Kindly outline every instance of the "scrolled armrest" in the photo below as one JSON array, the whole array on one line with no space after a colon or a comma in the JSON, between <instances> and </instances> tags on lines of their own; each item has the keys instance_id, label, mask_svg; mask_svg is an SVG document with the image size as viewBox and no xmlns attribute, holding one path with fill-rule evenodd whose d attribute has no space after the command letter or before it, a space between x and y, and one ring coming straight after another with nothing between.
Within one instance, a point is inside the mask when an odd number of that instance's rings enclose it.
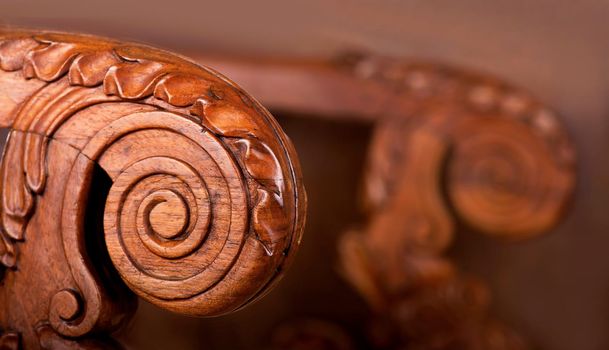
<instances>
[{"instance_id":1,"label":"scrolled armrest","mask_svg":"<svg viewBox=\"0 0 609 350\"><path fill-rule=\"evenodd\" d=\"M117 328L134 311L130 290L155 305L184 314L199 316L221 315L240 308L267 292L291 260L301 239L306 201L296 154L288 138L265 108L228 79L187 59L153 48L87 36L48 33L12 32L0 33L0 126L11 128L2 163L2 185L0 251L4 274L0 290L0 329L7 335L20 334L21 343L31 349Z\"/></svg>"}]
</instances>

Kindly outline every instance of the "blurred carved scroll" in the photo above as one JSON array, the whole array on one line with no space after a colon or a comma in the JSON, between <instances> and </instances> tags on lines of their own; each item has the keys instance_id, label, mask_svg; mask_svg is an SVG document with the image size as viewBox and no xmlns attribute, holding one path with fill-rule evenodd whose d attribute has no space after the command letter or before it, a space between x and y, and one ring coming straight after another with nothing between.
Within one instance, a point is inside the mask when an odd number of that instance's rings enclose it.
<instances>
[{"instance_id":1,"label":"blurred carved scroll","mask_svg":"<svg viewBox=\"0 0 609 350\"><path fill-rule=\"evenodd\" d=\"M526 93L489 78L435 65L405 64L383 59L358 58L347 65L359 78L384 84L403 102L401 110L389 111L376 124L365 175L364 204L368 219L363 228L346 232L340 243L341 268L347 278L375 311L376 319L371 331L374 344L379 348L501 350L530 349L531 343L489 313L490 293L484 283L461 272L445 254L454 238L459 222L482 233L511 241L528 239L548 231L562 219L573 190L575 174L575 152L565 131L555 114Z\"/></svg>"}]
</instances>

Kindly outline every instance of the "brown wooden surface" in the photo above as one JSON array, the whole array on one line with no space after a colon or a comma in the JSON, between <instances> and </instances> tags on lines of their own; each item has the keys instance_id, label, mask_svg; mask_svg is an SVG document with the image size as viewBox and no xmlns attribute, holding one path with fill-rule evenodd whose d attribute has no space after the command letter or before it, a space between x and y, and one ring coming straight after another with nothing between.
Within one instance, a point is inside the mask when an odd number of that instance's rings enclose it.
<instances>
[{"instance_id":1,"label":"brown wooden surface","mask_svg":"<svg viewBox=\"0 0 609 350\"><path fill-rule=\"evenodd\" d=\"M609 218L606 214L609 195L609 171L603 150L608 146L608 46L603 44L609 32L606 22L609 4L593 0L575 2L550 0L497 2L480 0L452 1L310 1L297 3L274 0L263 2L203 2L192 0L141 3L110 0L97 5L73 0L60 0L46 3L27 0L0 3L3 23L91 33L143 41L193 55L227 52L246 57L275 55L302 60L330 59L353 48L377 54L402 57L410 61L437 61L485 72L527 89L560 114L575 143L578 154L578 182L573 204L564 222L549 233L524 243L502 244L492 237L473 233L458 223L456 241L447 254L467 272L485 279L493 293L493 312L534 341L541 350L606 349L609 343L607 332L609 325L609 260L606 252ZM312 210L302 250L292 271L269 297L237 314L211 320L186 319L169 314L143 303L128 334L141 348L160 349L176 344L185 349L240 347L246 349L267 339L270 327L293 316L330 318L357 334L361 331L352 320L367 317L364 306L327 266L337 258L330 244L357 219L356 196L370 132L370 124L311 119L274 110L301 155ZM249 90L244 80L234 79Z\"/></svg>"},{"instance_id":2,"label":"brown wooden surface","mask_svg":"<svg viewBox=\"0 0 609 350\"><path fill-rule=\"evenodd\" d=\"M2 127L10 129L2 164L2 226L0 245L2 280L0 292L0 348L106 348L112 342L91 338L121 328L128 320L138 304L131 290L143 299L168 310L192 316L213 316L232 312L265 295L291 261L301 240L306 202L298 161L291 143L270 114L252 98L226 78L179 57L153 48L87 36L11 31L0 33L0 84Z\"/></svg>"},{"instance_id":3,"label":"brown wooden surface","mask_svg":"<svg viewBox=\"0 0 609 350\"><path fill-rule=\"evenodd\" d=\"M458 268L443 256L454 240L456 221L483 233L513 241L534 237L550 230L565 216L575 183L575 149L556 114L527 93L487 77L440 65L392 60L368 56L349 55L328 63L224 60L203 57L199 60L232 72L272 107L285 112L304 112L320 118L366 120L376 125L365 176L365 206L370 217L364 228L347 233L339 245L342 270L386 325L379 325L387 334L378 336L376 347L394 347L404 343L415 349L529 349L531 344L488 315L490 291L483 285L469 276L463 277Z\"/></svg>"},{"instance_id":4,"label":"brown wooden surface","mask_svg":"<svg viewBox=\"0 0 609 350\"><path fill-rule=\"evenodd\" d=\"M372 342L378 348L443 349L530 349L536 347L489 314L492 293L482 282L467 274L446 255L462 226L507 241L520 241L533 238L554 228L564 217L573 192L575 180L575 151L566 131L552 111L524 92L486 77L438 67L414 67L389 61L372 64L371 77L383 82L411 105L410 109L378 119L370 147L365 175L364 204L369 218L362 228L357 227L347 232L339 244L342 268L346 277L366 299L376 313L375 332Z\"/></svg>"}]
</instances>

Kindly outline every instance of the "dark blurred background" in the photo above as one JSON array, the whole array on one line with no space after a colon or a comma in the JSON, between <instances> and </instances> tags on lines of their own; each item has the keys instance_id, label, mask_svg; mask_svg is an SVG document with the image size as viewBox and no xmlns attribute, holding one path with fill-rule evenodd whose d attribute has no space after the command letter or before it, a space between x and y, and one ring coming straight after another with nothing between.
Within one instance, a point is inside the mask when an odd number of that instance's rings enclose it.
<instances>
[{"instance_id":1,"label":"dark blurred background","mask_svg":"<svg viewBox=\"0 0 609 350\"><path fill-rule=\"evenodd\" d=\"M609 142L609 1L592 0L442 1L403 0L209 1L182 0L134 2L113 0L97 1L58 0L45 2L26 0L1 0L0 5L0 24L88 33L144 42L186 54L219 54L243 57L271 57L329 59L346 51L359 50L387 56L427 59L487 72L528 90L560 113L578 148L579 174L576 197L569 215L552 233L518 244L502 244L484 236L461 232L451 253L463 269L487 280L494 294L493 311L534 341L542 349L566 350L609 349L609 164L606 160ZM310 205L304 243L294 265L280 285L260 302L234 315L214 319L198 320L172 315L142 303L131 327L120 334L120 338L135 348L150 349L244 349L265 347L277 327L302 319L316 318L335 322L356 338L360 337L368 312L364 303L336 273L335 239L346 229L361 219L356 201L371 125L356 122L319 120L297 115L275 114L295 144L301 158Z\"/></svg>"}]
</instances>

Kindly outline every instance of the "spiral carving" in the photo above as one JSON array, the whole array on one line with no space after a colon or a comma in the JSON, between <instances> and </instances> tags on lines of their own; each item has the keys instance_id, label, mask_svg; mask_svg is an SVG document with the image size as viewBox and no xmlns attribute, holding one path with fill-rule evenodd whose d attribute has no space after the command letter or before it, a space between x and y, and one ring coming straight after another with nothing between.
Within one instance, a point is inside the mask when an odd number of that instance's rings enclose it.
<instances>
[{"instance_id":1,"label":"spiral carving","mask_svg":"<svg viewBox=\"0 0 609 350\"><path fill-rule=\"evenodd\" d=\"M172 300L180 301L195 297L199 306L177 310L191 315L205 315L209 303L218 308L222 301L212 301L200 295L215 288L224 288L223 278L233 269L243 268L247 275L247 267L236 264L243 248L249 238L248 184L230 150L211 134L200 130L185 134L181 130L194 127L191 122L183 118L164 124L164 129L146 128L134 132L130 126L155 125L150 121L170 119L165 112L149 112L127 116L117 122L128 128L121 130L115 125L108 126L113 132L100 131L100 136L123 134L98 156L114 178L106 203L104 224L110 256L122 277L134 291L147 300L172 308ZM255 282L259 290L265 284L263 280ZM234 294L240 294L239 286L232 286ZM226 298L227 305L235 302L231 298ZM124 149L129 149L129 156L124 156ZM94 137L91 144L98 144ZM106 139L99 144L107 144ZM248 275L239 277L249 279Z\"/></svg>"},{"instance_id":2,"label":"spiral carving","mask_svg":"<svg viewBox=\"0 0 609 350\"><path fill-rule=\"evenodd\" d=\"M428 64L406 63L371 57L352 63L354 71L363 78L378 80L394 88L404 110L395 115L390 110L387 120L379 123L372 143L366 179L366 205L373 211L385 205L399 185L401 179L396 174L405 172L400 162L411 163L408 153L418 147L413 140L410 144L404 138L417 133L431 135L447 145L442 168L437 170L448 196L447 203L464 222L484 233L514 239L532 237L550 229L559 219L564 212L574 187L575 151L567 133L555 113L526 93L491 78L446 67Z\"/></svg>"},{"instance_id":3,"label":"spiral carving","mask_svg":"<svg viewBox=\"0 0 609 350\"><path fill-rule=\"evenodd\" d=\"M448 163L447 180L447 191L453 206L461 218L481 232L513 238L523 238L542 233L554 225L563 213L572 189L572 175L557 164L546 144L524 125L496 118L485 120L467 120L460 124L455 134L455 145Z\"/></svg>"},{"instance_id":4,"label":"spiral carving","mask_svg":"<svg viewBox=\"0 0 609 350\"><path fill-rule=\"evenodd\" d=\"M48 244L53 248L47 256L66 263L44 279L58 281L38 293L49 303L20 316L26 319L45 319L59 336L78 337L94 332L113 330L123 324L133 309L120 286L108 286L106 280L120 277L131 291L157 306L192 316L213 316L235 311L268 292L292 260L302 236L306 199L294 147L269 113L261 105L224 76L172 54L147 47L94 38L59 34L18 32L0 36L0 68L27 91L11 116L11 132L1 171L2 188L0 258L6 267L31 264L35 256L18 257L16 248ZM98 240L85 221L92 216L89 200L98 195L94 176L99 166L112 182L103 201L103 240ZM102 266L105 255L98 250L106 249L110 266ZM26 288L28 281L16 282L12 289ZM54 232L56 236L46 238L38 232ZM45 223L45 216L56 218Z\"/></svg>"},{"instance_id":5,"label":"spiral carving","mask_svg":"<svg viewBox=\"0 0 609 350\"><path fill-rule=\"evenodd\" d=\"M436 65L397 62L388 59L364 58L351 64L355 74L364 79L373 79L391 89L396 108L377 124L371 144L365 180L365 203L369 216L364 228L347 231L338 245L343 273L376 312L376 327L385 348L389 339L397 347L448 349L530 349L529 342L490 314L490 292L484 284L461 271L446 255L460 222L482 233L513 240L528 238L546 232L560 221L572 194L575 181L575 151L566 131L554 113L526 93L484 76Z\"/></svg>"}]
</instances>

